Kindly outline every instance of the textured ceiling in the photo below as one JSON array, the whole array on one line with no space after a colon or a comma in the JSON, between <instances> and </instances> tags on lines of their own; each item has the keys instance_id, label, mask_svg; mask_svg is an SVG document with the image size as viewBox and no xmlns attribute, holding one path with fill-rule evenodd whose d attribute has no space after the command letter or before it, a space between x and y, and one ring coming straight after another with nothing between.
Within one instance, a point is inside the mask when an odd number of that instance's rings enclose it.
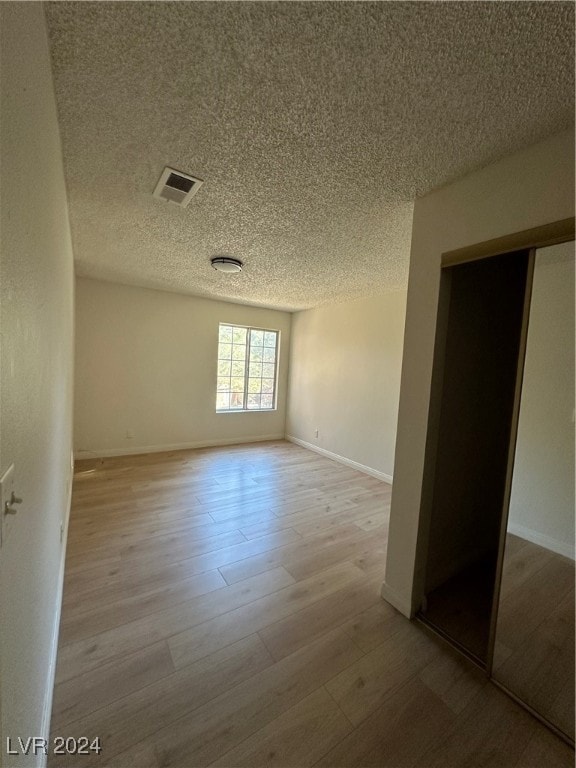
<instances>
[{"instance_id":1,"label":"textured ceiling","mask_svg":"<svg viewBox=\"0 0 576 768\"><path fill-rule=\"evenodd\" d=\"M76 264L79 275L292 310L406 285L413 198L573 123L573 3L556 2L334 2L155 2L58 2L46 4L62 135ZM151 195L165 164L195 175L206 182L185 210L158 200ZM241 275L223 275L210 269L209 258L228 254L246 263Z\"/></svg>"}]
</instances>

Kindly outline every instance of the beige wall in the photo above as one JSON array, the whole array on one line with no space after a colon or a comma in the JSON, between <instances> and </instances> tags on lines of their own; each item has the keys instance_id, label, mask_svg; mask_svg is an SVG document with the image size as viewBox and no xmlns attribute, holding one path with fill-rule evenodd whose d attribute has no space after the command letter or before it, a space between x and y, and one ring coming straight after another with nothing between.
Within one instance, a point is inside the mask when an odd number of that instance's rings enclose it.
<instances>
[{"instance_id":1,"label":"beige wall","mask_svg":"<svg viewBox=\"0 0 576 768\"><path fill-rule=\"evenodd\" d=\"M406 292L394 292L296 313L293 317L287 431L289 438L371 471L377 476L391 481L393 472L406 296Z\"/></svg>"},{"instance_id":2,"label":"beige wall","mask_svg":"<svg viewBox=\"0 0 576 768\"><path fill-rule=\"evenodd\" d=\"M415 572L420 503L440 273L440 257L444 252L569 217L574 214L574 153L572 132L565 132L502 160L417 200L415 204L405 331L395 468L386 574L383 595L404 613L409 614L420 602L420 572Z\"/></svg>"},{"instance_id":3,"label":"beige wall","mask_svg":"<svg viewBox=\"0 0 576 768\"><path fill-rule=\"evenodd\" d=\"M283 437L285 429L286 385L289 352L291 315L287 313L86 279L77 279L76 307L75 452L77 456L110 455ZM219 321L275 329L281 331L277 411L258 413L215 413L216 361Z\"/></svg>"},{"instance_id":4,"label":"beige wall","mask_svg":"<svg viewBox=\"0 0 576 768\"><path fill-rule=\"evenodd\" d=\"M62 582L64 545L60 536L60 525L67 525L71 465L73 326L73 265L59 135L42 5L33 3L1 3L1 184L2 204L0 253L1 349L0 472L14 462L17 493L24 499L0 552L0 680L2 721L1 766L32 766L43 763L42 757L6 757L6 737L46 736L52 690Z\"/></svg>"},{"instance_id":5,"label":"beige wall","mask_svg":"<svg viewBox=\"0 0 576 768\"><path fill-rule=\"evenodd\" d=\"M529 320L529 324L508 526L511 532L574 559L575 454L573 413L575 397L574 374L575 357L574 242L537 250Z\"/></svg>"}]
</instances>

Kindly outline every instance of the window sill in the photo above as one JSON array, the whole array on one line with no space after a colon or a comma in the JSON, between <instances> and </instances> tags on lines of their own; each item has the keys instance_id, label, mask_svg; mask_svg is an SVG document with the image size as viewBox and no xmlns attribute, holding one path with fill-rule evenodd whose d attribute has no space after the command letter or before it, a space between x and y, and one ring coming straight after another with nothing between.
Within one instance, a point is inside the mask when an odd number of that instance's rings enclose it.
<instances>
[{"instance_id":1,"label":"window sill","mask_svg":"<svg viewBox=\"0 0 576 768\"><path fill-rule=\"evenodd\" d=\"M225 409L215 411L216 414L227 414L250 413L267 413L276 412L278 408L274 408L264 409Z\"/></svg>"}]
</instances>

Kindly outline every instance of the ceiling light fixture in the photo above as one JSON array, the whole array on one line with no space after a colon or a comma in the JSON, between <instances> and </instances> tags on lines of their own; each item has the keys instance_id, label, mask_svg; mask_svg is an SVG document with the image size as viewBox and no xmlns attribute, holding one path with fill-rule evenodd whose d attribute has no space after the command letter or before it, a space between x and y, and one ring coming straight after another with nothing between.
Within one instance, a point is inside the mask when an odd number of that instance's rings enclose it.
<instances>
[{"instance_id":1,"label":"ceiling light fixture","mask_svg":"<svg viewBox=\"0 0 576 768\"><path fill-rule=\"evenodd\" d=\"M216 257L211 259L211 264L214 269L226 273L237 273L242 271L243 263L236 259L228 257Z\"/></svg>"}]
</instances>

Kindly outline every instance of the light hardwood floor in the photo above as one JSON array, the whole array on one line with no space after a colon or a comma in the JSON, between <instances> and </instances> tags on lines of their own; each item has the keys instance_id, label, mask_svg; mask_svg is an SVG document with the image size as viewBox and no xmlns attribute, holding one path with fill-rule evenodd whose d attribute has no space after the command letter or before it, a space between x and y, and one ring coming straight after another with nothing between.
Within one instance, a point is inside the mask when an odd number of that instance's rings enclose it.
<instances>
[{"instance_id":1,"label":"light hardwood floor","mask_svg":"<svg viewBox=\"0 0 576 768\"><path fill-rule=\"evenodd\" d=\"M391 486L294 445L280 442L80 462L76 466L51 735L101 737L102 755L49 759L50 766L94 766L128 768L272 766L377 766L381 768L469 766L565 767L575 763L570 749L485 679L481 673L418 625L406 620L378 596L384 573Z\"/></svg>"}]
</instances>

